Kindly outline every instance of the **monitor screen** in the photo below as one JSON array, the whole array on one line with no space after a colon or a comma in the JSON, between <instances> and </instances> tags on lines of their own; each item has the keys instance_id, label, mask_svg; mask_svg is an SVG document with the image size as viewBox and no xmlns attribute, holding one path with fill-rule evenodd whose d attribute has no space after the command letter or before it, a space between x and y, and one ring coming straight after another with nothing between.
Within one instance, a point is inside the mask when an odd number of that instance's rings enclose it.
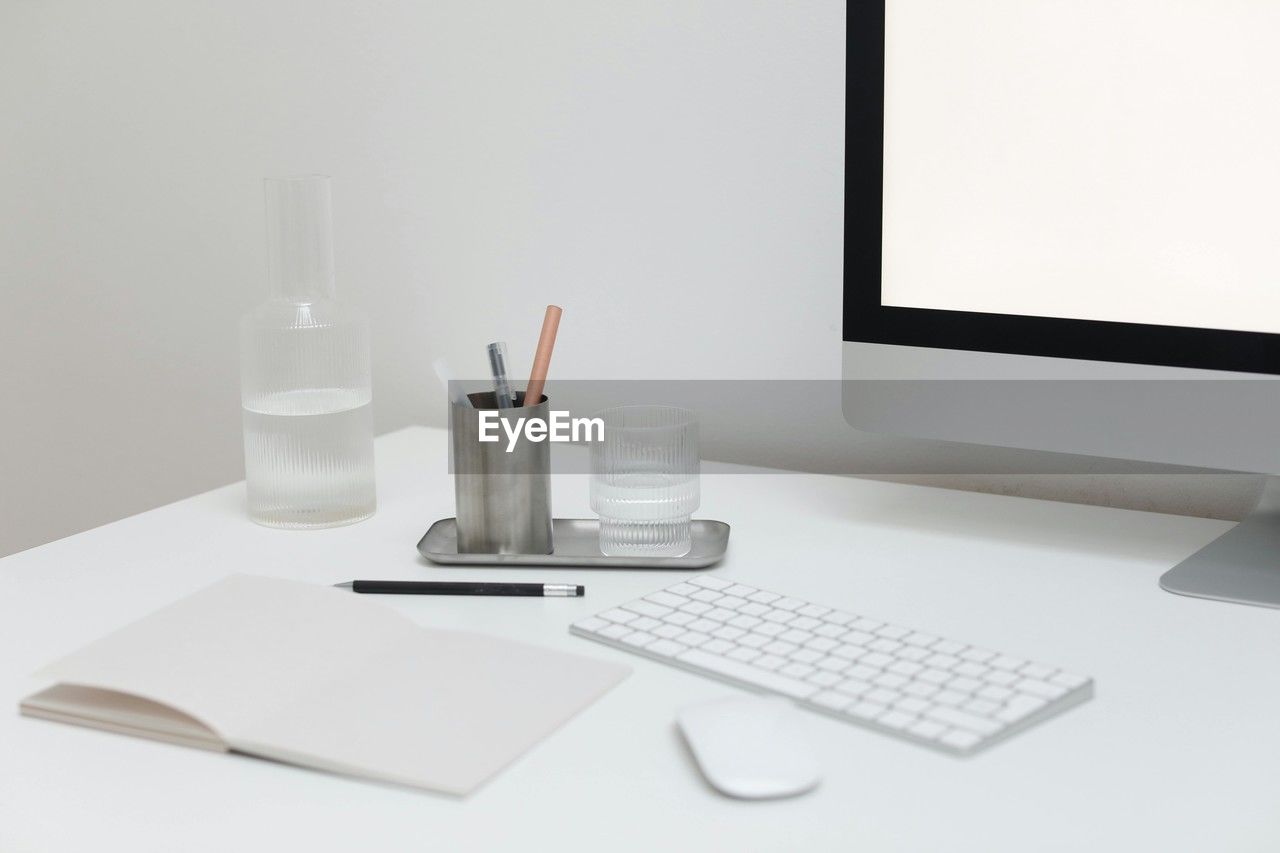
<instances>
[{"instance_id":1,"label":"monitor screen","mask_svg":"<svg viewBox=\"0 0 1280 853\"><path fill-rule=\"evenodd\" d=\"M872 186L866 167L873 158L881 181L879 246L846 261L846 339L1264 371L1280 366L1280 256L1280 3L1234 0L889 0L874 14L851 5L849 72L850 133L882 131L878 157L864 138L848 141L849 203ZM846 222L851 246L866 236L872 213ZM1176 334L1175 330L1245 333L1242 337ZM1170 327L1163 337L1136 327ZM1067 321L1049 326L1024 320Z\"/></svg>"}]
</instances>

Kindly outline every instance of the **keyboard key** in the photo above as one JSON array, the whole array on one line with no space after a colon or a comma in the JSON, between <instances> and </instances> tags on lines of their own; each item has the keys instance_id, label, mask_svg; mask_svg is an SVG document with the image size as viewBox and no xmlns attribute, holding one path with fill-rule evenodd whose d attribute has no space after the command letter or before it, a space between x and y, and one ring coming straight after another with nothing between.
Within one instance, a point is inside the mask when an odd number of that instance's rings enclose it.
<instances>
[{"instance_id":1,"label":"keyboard key","mask_svg":"<svg viewBox=\"0 0 1280 853\"><path fill-rule=\"evenodd\" d=\"M840 627L847 626L858 617L852 614L837 611L833 611L826 614L822 617L824 621Z\"/></svg>"},{"instance_id":2,"label":"keyboard key","mask_svg":"<svg viewBox=\"0 0 1280 853\"><path fill-rule=\"evenodd\" d=\"M799 645L805 643L814 637L810 632L793 629L789 629L778 636L778 639Z\"/></svg>"},{"instance_id":3,"label":"keyboard key","mask_svg":"<svg viewBox=\"0 0 1280 853\"><path fill-rule=\"evenodd\" d=\"M814 668L806 664L793 662L781 667L778 671L780 674L799 679L804 677L815 671Z\"/></svg>"},{"instance_id":4,"label":"keyboard key","mask_svg":"<svg viewBox=\"0 0 1280 853\"><path fill-rule=\"evenodd\" d=\"M959 729L953 729L936 739L940 742L957 748L962 750L966 750L976 744L981 740L980 736L971 732Z\"/></svg>"},{"instance_id":5,"label":"keyboard key","mask_svg":"<svg viewBox=\"0 0 1280 853\"><path fill-rule=\"evenodd\" d=\"M690 630L697 631L705 633L709 633L721 626L721 623L705 618L701 618L689 623L687 627Z\"/></svg>"},{"instance_id":6,"label":"keyboard key","mask_svg":"<svg viewBox=\"0 0 1280 853\"><path fill-rule=\"evenodd\" d=\"M675 625L686 625L696 619L697 617L689 613L678 611L661 618L664 622Z\"/></svg>"},{"instance_id":7,"label":"keyboard key","mask_svg":"<svg viewBox=\"0 0 1280 853\"><path fill-rule=\"evenodd\" d=\"M599 630L599 635L608 639L618 639L631 633L631 629L624 625L615 623L611 623L606 628Z\"/></svg>"},{"instance_id":8,"label":"keyboard key","mask_svg":"<svg viewBox=\"0 0 1280 853\"><path fill-rule=\"evenodd\" d=\"M869 681L881 673L880 669L859 663L852 666L846 670L846 674L851 677Z\"/></svg>"},{"instance_id":9,"label":"keyboard key","mask_svg":"<svg viewBox=\"0 0 1280 853\"><path fill-rule=\"evenodd\" d=\"M762 614L762 618L770 622L782 624L790 622L794 615L789 611L773 608L767 612Z\"/></svg>"},{"instance_id":10,"label":"keyboard key","mask_svg":"<svg viewBox=\"0 0 1280 853\"><path fill-rule=\"evenodd\" d=\"M940 688L936 685L916 680L906 685L902 688L903 692L915 697L926 698L933 696L939 692Z\"/></svg>"},{"instance_id":11,"label":"keyboard key","mask_svg":"<svg viewBox=\"0 0 1280 853\"><path fill-rule=\"evenodd\" d=\"M882 669L895 660L889 655L878 652L871 652L862 656L859 660L860 663Z\"/></svg>"},{"instance_id":12,"label":"keyboard key","mask_svg":"<svg viewBox=\"0 0 1280 853\"><path fill-rule=\"evenodd\" d=\"M607 610L600 614L600 617L615 623L624 624L638 617L636 613L618 608Z\"/></svg>"},{"instance_id":13,"label":"keyboard key","mask_svg":"<svg viewBox=\"0 0 1280 853\"><path fill-rule=\"evenodd\" d=\"M659 620L649 617L643 616L628 623L628 626L634 630L640 630L649 631L662 624Z\"/></svg>"},{"instance_id":14,"label":"keyboard key","mask_svg":"<svg viewBox=\"0 0 1280 853\"><path fill-rule=\"evenodd\" d=\"M736 627L745 629L749 629L761 624L761 620L755 617L743 614L728 620L726 624Z\"/></svg>"},{"instance_id":15,"label":"keyboard key","mask_svg":"<svg viewBox=\"0 0 1280 853\"><path fill-rule=\"evenodd\" d=\"M915 662L920 662L931 655L930 651L920 646L912 646L908 645L896 651L894 655L900 659Z\"/></svg>"},{"instance_id":16,"label":"keyboard key","mask_svg":"<svg viewBox=\"0 0 1280 853\"><path fill-rule=\"evenodd\" d=\"M758 617L770 610L768 606L764 604L752 602L745 605L738 609L740 613L749 616Z\"/></svg>"},{"instance_id":17,"label":"keyboard key","mask_svg":"<svg viewBox=\"0 0 1280 853\"><path fill-rule=\"evenodd\" d=\"M836 655L851 661L856 660L866 654L867 650L863 647L849 644L843 644L834 649L832 653Z\"/></svg>"},{"instance_id":18,"label":"keyboard key","mask_svg":"<svg viewBox=\"0 0 1280 853\"><path fill-rule=\"evenodd\" d=\"M776 640L763 647L764 651L772 654L787 655L795 651L798 647L791 643L779 640Z\"/></svg>"},{"instance_id":19,"label":"keyboard key","mask_svg":"<svg viewBox=\"0 0 1280 853\"><path fill-rule=\"evenodd\" d=\"M1023 675L1036 680L1044 680L1049 678L1056 671L1054 668L1032 663L1030 663L1023 666L1019 671Z\"/></svg>"},{"instance_id":20,"label":"keyboard key","mask_svg":"<svg viewBox=\"0 0 1280 853\"><path fill-rule=\"evenodd\" d=\"M771 641L769 637L756 633L750 633L736 640L740 645L751 648L761 648Z\"/></svg>"},{"instance_id":21,"label":"keyboard key","mask_svg":"<svg viewBox=\"0 0 1280 853\"><path fill-rule=\"evenodd\" d=\"M686 650L685 646L667 639L659 639L646 646L646 651L651 654L656 654L668 657L672 657Z\"/></svg>"},{"instance_id":22,"label":"keyboard key","mask_svg":"<svg viewBox=\"0 0 1280 853\"><path fill-rule=\"evenodd\" d=\"M643 631L634 631L620 638L620 641L628 645L638 647L643 647L657 640L655 636Z\"/></svg>"},{"instance_id":23,"label":"keyboard key","mask_svg":"<svg viewBox=\"0 0 1280 853\"><path fill-rule=\"evenodd\" d=\"M823 623L819 620L811 617L803 616L798 616L789 623L790 627L806 631L812 631Z\"/></svg>"},{"instance_id":24,"label":"keyboard key","mask_svg":"<svg viewBox=\"0 0 1280 853\"><path fill-rule=\"evenodd\" d=\"M907 696L898 700L895 704L895 709L917 716L932 705L920 697Z\"/></svg>"},{"instance_id":25,"label":"keyboard key","mask_svg":"<svg viewBox=\"0 0 1280 853\"><path fill-rule=\"evenodd\" d=\"M995 702L1003 702L1014 695L1014 691L1006 687L995 685L989 685L978 690L976 694L980 698L989 700Z\"/></svg>"},{"instance_id":26,"label":"keyboard key","mask_svg":"<svg viewBox=\"0 0 1280 853\"><path fill-rule=\"evenodd\" d=\"M946 731L946 727L939 723L929 720L921 720L908 727L907 731L922 738L930 739L934 739L943 732Z\"/></svg>"},{"instance_id":27,"label":"keyboard key","mask_svg":"<svg viewBox=\"0 0 1280 853\"><path fill-rule=\"evenodd\" d=\"M760 591L748 596L750 601L767 605L777 600L781 597L777 594L764 591Z\"/></svg>"},{"instance_id":28,"label":"keyboard key","mask_svg":"<svg viewBox=\"0 0 1280 853\"><path fill-rule=\"evenodd\" d=\"M885 623L865 617L860 617L851 624L853 628L869 632L873 632L884 626Z\"/></svg>"},{"instance_id":29,"label":"keyboard key","mask_svg":"<svg viewBox=\"0 0 1280 853\"><path fill-rule=\"evenodd\" d=\"M808 676L806 680L823 687L832 687L842 681L842 676L834 672L818 669L820 670Z\"/></svg>"},{"instance_id":30,"label":"keyboard key","mask_svg":"<svg viewBox=\"0 0 1280 853\"><path fill-rule=\"evenodd\" d=\"M760 633L768 636L775 637L787 630L784 625L773 622L766 622L759 625L754 629L756 633Z\"/></svg>"},{"instance_id":31,"label":"keyboard key","mask_svg":"<svg viewBox=\"0 0 1280 853\"><path fill-rule=\"evenodd\" d=\"M671 608L675 608L687 603L688 599L686 597L666 591L659 591L644 597L646 600Z\"/></svg>"},{"instance_id":32,"label":"keyboard key","mask_svg":"<svg viewBox=\"0 0 1280 853\"><path fill-rule=\"evenodd\" d=\"M806 617L821 617L830 612L830 608L823 607L813 604L808 604L797 611L798 615Z\"/></svg>"},{"instance_id":33,"label":"keyboard key","mask_svg":"<svg viewBox=\"0 0 1280 853\"><path fill-rule=\"evenodd\" d=\"M854 696L860 696L874 689L874 685L862 680L856 679L848 679L839 683L836 688L838 691Z\"/></svg>"},{"instance_id":34,"label":"keyboard key","mask_svg":"<svg viewBox=\"0 0 1280 853\"><path fill-rule=\"evenodd\" d=\"M983 680L993 685L1002 686L1007 686L1021 679L1016 673L1006 670L994 669L989 671L982 676Z\"/></svg>"},{"instance_id":35,"label":"keyboard key","mask_svg":"<svg viewBox=\"0 0 1280 853\"><path fill-rule=\"evenodd\" d=\"M727 594L716 602L718 607L725 608L736 611L740 607L748 603L745 599Z\"/></svg>"},{"instance_id":36,"label":"keyboard key","mask_svg":"<svg viewBox=\"0 0 1280 853\"><path fill-rule=\"evenodd\" d=\"M1027 663L1025 660L1005 655L1001 655L988 662L989 666L999 669L1014 671L1018 670Z\"/></svg>"},{"instance_id":37,"label":"keyboard key","mask_svg":"<svg viewBox=\"0 0 1280 853\"><path fill-rule=\"evenodd\" d=\"M658 637L670 639L679 636L685 632L685 629L679 626L664 623L651 631Z\"/></svg>"},{"instance_id":38,"label":"keyboard key","mask_svg":"<svg viewBox=\"0 0 1280 853\"><path fill-rule=\"evenodd\" d=\"M691 583L713 590L721 590L726 589L733 584L728 581L708 575L703 575L691 579Z\"/></svg>"},{"instance_id":39,"label":"keyboard key","mask_svg":"<svg viewBox=\"0 0 1280 853\"><path fill-rule=\"evenodd\" d=\"M692 649L679 655L676 659L686 664L728 677L744 681L759 687L799 699L807 698L821 690L818 686L741 662L732 660L697 649Z\"/></svg>"},{"instance_id":40,"label":"keyboard key","mask_svg":"<svg viewBox=\"0 0 1280 853\"><path fill-rule=\"evenodd\" d=\"M682 605L679 609L684 612L692 614L696 616L703 614L712 609L712 605L701 601L690 601L688 604Z\"/></svg>"},{"instance_id":41,"label":"keyboard key","mask_svg":"<svg viewBox=\"0 0 1280 853\"><path fill-rule=\"evenodd\" d=\"M917 679L924 682L940 685L950 680L952 676L948 671L930 668L924 670L917 675Z\"/></svg>"},{"instance_id":42,"label":"keyboard key","mask_svg":"<svg viewBox=\"0 0 1280 853\"><path fill-rule=\"evenodd\" d=\"M928 647L937 642L939 638L929 634L921 632L914 632L903 638L904 642L910 645L922 647Z\"/></svg>"},{"instance_id":43,"label":"keyboard key","mask_svg":"<svg viewBox=\"0 0 1280 853\"><path fill-rule=\"evenodd\" d=\"M983 686L982 682L966 676L954 677L947 685L949 689L966 693L971 693Z\"/></svg>"},{"instance_id":44,"label":"keyboard key","mask_svg":"<svg viewBox=\"0 0 1280 853\"><path fill-rule=\"evenodd\" d=\"M720 593L710 589L704 589L696 592L689 596L692 600L709 603L717 601L724 596Z\"/></svg>"},{"instance_id":45,"label":"keyboard key","mask_svg":"<svg viewBox=\"0 0 1280 853\"><path fill-rule=\"evenodd\" d=\"M981 734L991 734L1003 728L1003 723L963 711L959 708L936 705L925 712L924 716L935 721L951 725Z\"/></svg>"},{"instance_id":46,"label":"keyboard key","mask_svg":"<svg viewBox=\"0 0 1280 853\"><path fill-rule=\"evenodd\" d=\"M893 709L877 718L876 722L880 725L893 729L904 729L916 720L915 716L896 709Z\"/></svg>"},{"instance_id":47,"label":"keyboard key","mask_svg":"<svg viewBox=\"0 0 1280 853\"><path fill-rule=\"evenodd\" d=\"M710 636L700 632L694 631L688 631L675 639L679 642L692 647L699 646L711 640Z\"/></svg>"},{"instance_id":48,"label":"keyboard key","mask_svg":"<svg viewBox=\"0 0 1280 853\"><path fill-rule=\"evenodd\" d=\"M873 683L883 687L898 689L909 683L911 679L889 672L885 672L872 679Z\"/></svg>"},{"instance_id":49,"label":"keyboard key","mask_svg":"<svg viewBox=\"0 0 1280 853\"><path fill-rule=\"evenodd\" d=\"M1013 687L1020 692L1030 694L1046 699L1055 699L1068 692L1067 688L1048 682L1027 678L1016 683Z\"/></svg>"},{"instance_id":50,"label":"keyboard key","mask_svg":"<svg viewBox=\"0 0 1280 853\"><path fill-rule=\"evenodd\" d=\"M885 653L891 653L902 647L902 643L898 641L884 638L873 640L868 646L872 650Z\"/></svg>"},{"instance_id":51,"label":"keyboard key","mask_svg":"<svg viewBox=\"0 0 1280 853\"><path fill-rule=\"evenodd\" d=\"M949 655L955 655L962 651L966 648L965 644L946 640L941 640L930 647L937 653Z\"/></svg>"},{"instance_id":52,"label":"keyboard key","mask_svg":"<svg viewBox=\"0 0 1280 853\"><path fill-rule=\"evenodd\" d=\"M1049 679L1053 683L1070 689L1074 689L1085 684L1090 680L1086 677L1064 672L1059 672Z\"/></svg>"},{"instance_id":53,"label":"keyboard key","mask_svg":"<svg viewBox=\"0 0 1280 853\"><path fill-rule=\"evenodd\" d=\"M995 714L996 718L1007 723L1012 723L1038 710L1047 704L1045 700L1030 696L1018 696L1012 699Z\"/></svg>"},{"instance_id":54,"label":"keyboard key","mask_svg":"<svg viewBox=\"0 0 1280 853\"><path fill-rule=\"evenodd\" d=\"M844 642L861 646L865 646L877 639L874 635L865 631L855 629L850 631L842 638Z\"/></svg>"},{"instance_id":55,"label":"keyboard key","mask_svg":"<svg viewBox=\"0 0 1280 853\"><path fill-rule=\"evenodd\" d=\"M984 663L997 656L997 652L977 647L971 647L960 654L960 657L964 660L976 663Z\"/></svg>"},{"instance_id":56,"label":"keyboard key","mask_svg":"<svg viewBox=\"0 0 1280 853\"><path fill-rule=\"evenodd\" d=\"M769 670L775 670L783 665L787 663L787 659L777 655L769 654L765 654L751 662L756 666Z\"/></svg>"},{"instance_id":57,"label":"keyboard key","mask_svg":"<svg viewBox=\"0 0 1280 853\"><path fill-rule=\"evenodd\" d=\"M791 659L802 663L810 664L822 659L824 657L822 653L808 648L801 648L789 655ZM839 668L843 669L843 665Z\"/></svg>"},{"instance_id":58,"label":"keyboard key","mask_svg":"<svg viewBox=\"0 0 1280 853\"><path fill-rule=\"evenodd\" d=\"M735 611L726 608L722 606L721 602L717 602L715 607L711 610L703 614L704 618L710 619L719 622L725 622L733 618L737 615Z\"/></svg>"},{"instance_id":59,"label":"keyboard key","mask_svg":"<svg viewBox=\"0 0 1280 853\"><path fill-rule=\"evenodd\" d=\"M710 632L712 636L721 639L732 641L736 640L748 633L743 629L724 625Z\"/></svg>"},{"instance_id":60,"label":"keyboard key","mask_svg":"<svg viewBox=\"0 0 1280 853\"><path fill-rule=\"evenodd\" d=\"M575 627L585 631L594 632L598 631L602 628L609 624L606 620L593 616L575 623Z\"/></svg>"},{"instance_id":61,"label":"keyboard key","mask_svg":"<svg viewBox=\"0 0 1280 853\"><path fill-rule=\"evenodd\" d=\"M667 588L666 592L668 592L683 596L687 596L698 590L698 588L686 582L682 582Z\"/></svg>"},{"instance_id":62,"label":"keyboard key","mask_svg":"<svg viewBox=\"0 0 1280 853\"><path fill-rule=\"evenodd\" d=\"M825 638L839 638L847 631L844 627L827 622L824 622L814 629L814 633Z\"/></svg>"},{"instance_id":63,"label":"keyboard key","mask_svg":"<svg viewBox=\"0 0 1280 853\"><path fill-rule=\"evenodd\" d=\"M960 659L952 655L938 653L924 660L925 664L931 667L948 670L960 663Z\"/></svg>"},{"instance_id":64,"label":"keyboard key","mask_svg":"<svg viewBox=\"0 0 1280 853\"><path fill-rule=\"evenodd\" d=\"M621 605L624 609L650 617L660 617L672 612L673 608L654 603L643 599L641 599Z\"/></svg>"},{"instance_id":65,"label":"keyboard key","mask_svg":"<svg viewBox=\"0 0 1280 853\"><path fill-rule=\"evenodd\" d=\"M801 607L806 603L797 598L785 597L779 599L773 603L774 608L786 611L795 611Z\"/></svg>"},{"instance_id":66,"label":"keyboard key","mask_svg":"<svg viewBox=\"0 0 1280 853\"><path fill-rule=\"evenodd\" d=\"M848 695L831 691L826 691L813 695L808 701L813 704L825 708L838 711L843 709L849 705L854 700Z\"/></svg>"},{"instance_id":67,"label":"keyboard key","mask_svg":"<svg viewBox=\"0 0 1280 853\"><path fill-rule=\"evenodd\" d=\"M725 594L745 598L759 591L755 588L740 583L734 584L724 590Z\"/></svg>"},{"instance_id":68,"label":"keyboard key","mask_svg":"<svg viewBox=\"0 0 1280 853\"><path fill-rule=\"evenodd\" d=\"M951 690L942 690L937 692L931 697L933 702L943 705L958 705L969 698L966 694Z\"/></svg>"},{"instance_id":69,"label":"keyboard key","mask_svg":"<svg viewBox=\"0 0 1280 853\"><path fill-rule=\"evenodd\" d=\"M831 656L826 656L814 663L820 669L833 672L842 672L849 666L848 662L843 659Z\"/></svg>"},{"instance_id":70,"label":"keyboard key","mask_svg":"<svg viewBox=\"0 0 1280 853\"><path fill-rule=\"evenodd\" d=\"M844 712L849 715L867 720L872 720L888 711L887 707L878 703L867 701L861 701L846 708Z\"/></svg>"},{"instance_id":71,"label":"keyboard key","mask_svg":"<svg viewBox=\"0 0 1280 853\"><path fill-rule=\"evenodd\" d=\"M898 691L890 689L886 687L876 687L866 693L864 697L866 700L878 703L887 706L892 704L903 696Z\"/></svg>"},{"instance_id":72,"label":"keyboard key","mask_svg":"<svg viewBox=\"0 0 1280 853\"><path fill-rule=\"evenodd\" d=\"M982 676L989 668L983 665L967 661L952 668L956 674L974 678Z\"/></svg>"},{"instance_id":73,"label":"keyboard key","mask_svg":"<svg viewBox=\"0 0 1280 853\"><path fill-rule=\"evenodd\" d=\"M921 664L903 660L898 660L888 666L886 671L904 676L913 676L925 668Z\"/></svg>"},{"instance_id":74,"label":"keyboard key","mask_svg":"<svg viewBox=\"0 0 1280 853\"><path fill-rule=\"evenodd\" d=\"M912 633L910 629L894 625L885 625L875 631L878 636L894 640L898 640Z\"/></svg>"},{"instance_id":75,"label":"keyboard key","mask_svg":"<svg viewBox=\"0 0 1280 853\"><path fill-rule=\"evenodd\" d=\"M823 652L828 652L840 645L836 641L826 637L817 636L804 643L807 647Z\"/></svg>"},{"instance_id":76,"label":"keyboard key","mask_svg":"<svg viewBox=\"0 0 1280 853\"><path fill-rule=\"evenodd\" d=\"M744 647L738 647L727 653L726 657L739 661L748 662L756 658L761 656L761 652L755 649Z\"/></svg>"},{"instance_id":77,"label":"keyboard key","mask_svg":"<svg viewBox=\"0 0 1280 853\"><path fill-rule=\"evenodd\" d=\"M983 699L974 699L961 706L963 710L983 716L990 716L1000 708L1000 704Z\"/></svg>"},{"instance_id":78,"label":"keyboard key","mask_svg":"<svg viewBox=\"0 0 1280 853\"><path fill-rule=\"evenodd\" d=\"M726 640L717 639L713 639L699 646L705 651L715 654L725 654L736 648L735 644Z\"/></svg>"}]
</instances>

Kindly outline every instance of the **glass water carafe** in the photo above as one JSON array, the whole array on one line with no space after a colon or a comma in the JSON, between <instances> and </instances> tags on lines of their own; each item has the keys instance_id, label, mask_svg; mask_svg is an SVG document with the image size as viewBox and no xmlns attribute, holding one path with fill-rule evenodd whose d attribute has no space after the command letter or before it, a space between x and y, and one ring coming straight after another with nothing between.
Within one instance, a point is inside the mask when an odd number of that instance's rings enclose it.
<instances>
[{"instance_id":1,"label":"glass water carafe","mask_svg":"<svg viewBox=\"0 0 1280 853\"><path fill-rule=\"evenodd\" d=\"M313 529L361 521L375 513L375 498L369 326L364 315L335 299L332 248L331 200L328 176L267 179L266 196L270 298L241 319L243 427L249 514L254 521L270 527Z\"/></svg>"}]
</instances>

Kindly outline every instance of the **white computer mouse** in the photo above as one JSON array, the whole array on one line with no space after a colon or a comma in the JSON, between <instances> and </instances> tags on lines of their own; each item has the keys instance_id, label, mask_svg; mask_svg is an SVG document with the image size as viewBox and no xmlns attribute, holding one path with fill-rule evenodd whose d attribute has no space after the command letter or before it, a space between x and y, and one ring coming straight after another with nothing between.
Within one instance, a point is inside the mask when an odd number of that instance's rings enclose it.
<instances>
[{"instance_id":1,"label":"white computer mouse","mask_svg":"<svg viewBox=\"0 0 1280 853\"><path fill-rule=\"evenodd\" d=\"M801 715L788 700L779 697L746 696L713 701L685 708L677 715L678 724L703 774L712 786L728 796L747 799L761 799L793 796L811 790L820 781L820 768L815 753L803 735Z\"/></svg>"}]
</instances>

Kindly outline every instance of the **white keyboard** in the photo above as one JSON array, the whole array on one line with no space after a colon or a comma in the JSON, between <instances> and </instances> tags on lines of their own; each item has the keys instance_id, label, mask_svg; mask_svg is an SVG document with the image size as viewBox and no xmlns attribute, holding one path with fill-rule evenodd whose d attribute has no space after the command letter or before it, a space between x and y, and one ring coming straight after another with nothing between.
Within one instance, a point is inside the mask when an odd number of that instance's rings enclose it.
<instances>
[{"instance_id":1,"label":"white keyboard","mask_svg":"<svg viewBox=\"0 0 1280 853\"><path fill-rule=\"evenodd\" d=\"M969 754L1092 697L1092 679L1038 663L709 576L699 576L572 624L571 633L747 687L788 696L811 709L952 753Z\"/></svg>"}]
</instances>

